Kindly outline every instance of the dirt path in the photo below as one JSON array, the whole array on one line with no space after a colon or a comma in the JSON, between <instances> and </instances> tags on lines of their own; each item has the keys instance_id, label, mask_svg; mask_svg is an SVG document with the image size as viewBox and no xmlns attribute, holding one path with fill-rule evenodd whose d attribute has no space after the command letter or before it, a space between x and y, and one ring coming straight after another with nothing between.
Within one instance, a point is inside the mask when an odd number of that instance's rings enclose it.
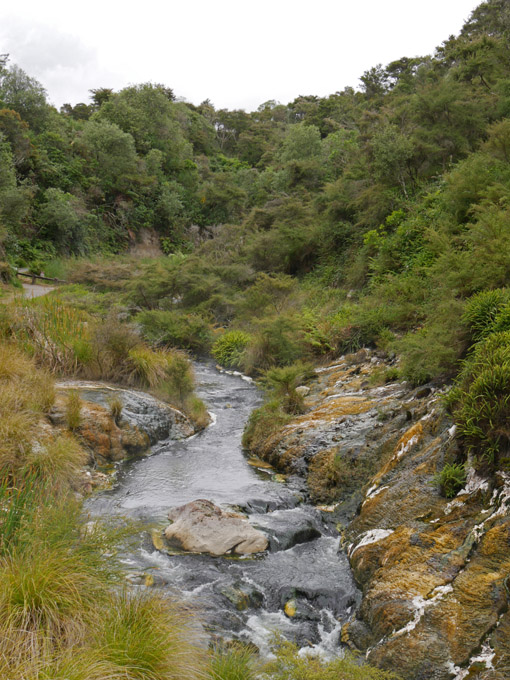
<instances>
[{"instance_id":1,"label":"dirt path","mask_svg":"<svg viewBox=\"0 0 510 680\"><path fill-rule=\"evenodd\" d=\"M24 297L28 298L32 298L39 297L48 293L55 289L55 286L50 286L37 284L33 284L23 283Z\"/></svg>"},{"instance_id":2,"label":"dirt path","mask_svg":"<svg viewBox=\"0 0 510 680\"><path fill-rule=\"evenodd\" d=\"M42 296L54 290L56 286L54 286L36 284L22 283L23 291L23 297L30 299ZM19 295L19 292L18 292L7 295L6 297L0 298L0 302L5 304L11 302L15 297Z\"/></svg>"}]
</instances>

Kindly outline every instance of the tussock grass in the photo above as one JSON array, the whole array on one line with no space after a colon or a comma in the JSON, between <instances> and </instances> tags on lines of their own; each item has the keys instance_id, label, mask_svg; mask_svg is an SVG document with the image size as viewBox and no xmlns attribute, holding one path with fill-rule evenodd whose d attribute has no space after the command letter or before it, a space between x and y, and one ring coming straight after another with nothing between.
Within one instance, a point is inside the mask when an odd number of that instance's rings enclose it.
<instances>
[{"instance_id":1,"label":"tussock grass","mask_svg":"<svg viewBox=\"0 0 510 680\"><path fill-rule=\"evenodd\" d=\"M124 670L128 678L135 680L192 680L203 676L205 657L200 651L197 645L197 635L192 632L190 614L181 606L172 603L159 595L151 593L132 593L125 590L112 595L100 621L97 631L97 644L101 646L103 657L113 665Z\"/></svg>"},{"instance_id":2,"label":"tussock grass","mask_svg":"<svg viewBox=\"0 0 510 680\"><path fill-rule=\"evenodd\" d=\"M246 646L238 643L231 645L227 648L215 649L211 657L209 676L212 680L256 680L260 670L260 666L252 650Z\"/></svg>"},{"instance_id":3,"label":"tussock grass","mask_svg":"<svg viewBox=\"0 0 510 680\"><path fill-rule=\"evenodd\" d=\"M66 419L69 430L75 431L80 427L82 419L81 416L81 412L82 402L78 390L70 390L67 394L66 409L65 416L66 414Z\"/></svg>"},{"instance_id":4,"label":"tussock grass","mask_svg":"<svg viewBox=\"0 0 510 680\"><path fill-rule=\"evenodd\" d=\"M205 404L199 397L193 396L186 400L184 408L185 412L196 426L200 429L206 428L210 421L210 417Z\"/></svg>"},{"instance_id":5,"label":"tussock grass","mask_svg":"<svg viewBox=\"0 0 510 680\"><path fill-rule=\"evenodd\" d=\"M26 461L22 468L22 473L26 472L41 483L50 485L55 492L65 491L74 487L79 471L88 463L88 455L73 436L63 434L48 439L31 448L26 457Z\"/></svg>"},{"instance_id":6,"label":"tussock grass","mask_svg":"<svg viewBox=\"0 0 510 680\"><path fill-rule=\"evenodd\" d=\"M84 639L86 623L96 599L101 597L100 584L88 567L78 556L64 547L49 546L42 543L16 550L2 560L2 568L0 576L0 612L1 626L5 635L21 631L27 631L26 644L33 645L32 635L43 636L67 645L76 644Z\"/></svg>"},{"instance_id":7,"label":"tussock grass","mask_svg":"<svg viewBox=\"0 0 510 680\"><path fill-rule=\"evenodd\" d=\"M172 357L170 353L162 351L157 352L145 346L139 346L132 348L129 352L129 359L131 360L132 370L129 380L135 383L144 384L153 389L164 382L171 365Z\"/></svg>"},{"instance_id":8,"label":"tussock grass","mask_svg":"<svg viewBox=\"0 0 510 680\"><path fill-rule=\"evenodd\" d=\"M280 400L276 398L269 401L262 406L256 409L251 413L243 434L242 443L245 448L254 453L263 457L266 449L267 444L273 435L289 422L291 416L284 411Z\"/></svg>"},{"instance_id":9,"label":"tussock grass","mask_svg":"<svg viewBox=\"0 0 510 680\"><path fill-rule=\"evenodd\" d=\"M110 398L108 402L110 413L114 420L117 425L121 418L123 407L124 406L122 401L119 396L115 396Z\"/></svg>"},{"instance_id":10,"label":"tussock grass","mask_svg":"<svg viewBox=\"0 0 510 680\"><path fill-rule=\"evenodd\" d=\"M0 677L13 680L191 680L206 677L207 657L199 648L192 630L190 613L155 593L133 594L119 588L122 577L115 551L120 541L126 538L126 529L107 526L99 521L83 522L81 504L74 498L73 489L79 471L87 461L87 455L70 432L56 434L42 418L55 399L50 375L36 366L36 360L55 371L55 359L67 356L52 350L48 356L25 332L22 344L33 356L28 356L12 343L15 336L12 332L10 342L0 341L0 574ZM164 351L158 358L164 366L164 383L184 399L189 398L187 386L193 383L187 359ZM68 407L68 425L72 429L79 425L80 400L71 395ZM199 418L201 405L191 402L190 406ZM76 364L63 361L59 371ZM111 409L120 415L121 406L113 404Z\"/></svg>"}]
</instances>

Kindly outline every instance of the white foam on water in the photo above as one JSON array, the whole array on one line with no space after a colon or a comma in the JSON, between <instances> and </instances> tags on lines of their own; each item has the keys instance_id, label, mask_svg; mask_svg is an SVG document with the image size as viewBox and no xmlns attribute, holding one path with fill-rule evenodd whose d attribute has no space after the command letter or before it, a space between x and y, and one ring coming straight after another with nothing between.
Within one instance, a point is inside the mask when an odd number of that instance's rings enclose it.
<instances>
[{"instance_id":1,"label":"white foam on water","mask_svg":"<svg viewBox=\"0 0 510 680\"><path fill-rule=\"evenodd\" d=\"M286 638L286 633L291 639L293 630L293 626L290 620L281 612L270 612L263 610L257 614L250 616L247 620L242 634L245 636L259 648L262 657L268 659L274 659L275 657L272 648L274 644L275 636L280 635Z\"/></svg>"},{"instance_id":2,"label":"white foam on water","mask_svg":"<svg viewBox=\"0 0 510 680\"><path fill-rule=\"evenodd\" d=\"M313 645L301 648L297 654L302 657L307 656L319 656L325 660L329 660L336 658L343 654L340 648L340 638L342 626L342 622L336 619L330 610L323 609L321 612L321 622L318 626L320 641Z\"/></svg>"}]
</instances>

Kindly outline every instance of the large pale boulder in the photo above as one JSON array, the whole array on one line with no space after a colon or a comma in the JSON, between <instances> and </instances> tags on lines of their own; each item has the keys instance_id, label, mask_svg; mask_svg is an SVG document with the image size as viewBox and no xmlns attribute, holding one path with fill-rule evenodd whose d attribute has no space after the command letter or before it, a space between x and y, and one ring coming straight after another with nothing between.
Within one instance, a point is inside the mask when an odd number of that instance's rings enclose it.
<instances>
[{"instance_id":1,"label":"large pale boulder","mask_svg":"<svg viewBox=\"0 0 510 680\"><path fill-rule=\"evenodd\" d=\"M170 543L190 552L199 553L208 553L215 556L223 555L228 553L245 554L250 554L264 551L267 547L268 541L264 534L252 527L242 515L225 511L208 500L200 499L170 510L168 517L173 523L166 528L165 537Z\"/></svg>"}]
</instances>

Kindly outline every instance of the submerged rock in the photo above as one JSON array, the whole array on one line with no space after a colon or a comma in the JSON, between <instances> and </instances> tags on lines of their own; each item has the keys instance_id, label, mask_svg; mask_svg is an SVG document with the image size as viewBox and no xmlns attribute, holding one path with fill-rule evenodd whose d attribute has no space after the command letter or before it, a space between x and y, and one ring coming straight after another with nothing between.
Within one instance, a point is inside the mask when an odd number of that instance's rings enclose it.
<instances>
[{"instance_id":1,"label":"submerged rock","mask_svg":"<svg viewBox=\"0 0 510 680\"><path fill-rule=\"evenodd\" d=\"M313 540L321 536L319 517L311 515L310 511L299 507L291 510L279 510L263 515L258 515L253 518L254 523L256 527L262 529L269 539L269 547L272 552L289 549L296 545Z\"/></svg>"},{"instance_id":2,"label":"submerged rock","mask_svg":"<svg viewBox=\"0 0 510 680\"><path fill-rule=\"evenodd\" d=\"M183 550L196 553L208 553L215 556L225 555L229 553L242 554L251 554L264 551L268 545L268 541L264 534L251 526L243 516L236 513L227 512L207 500L200 499L171 510L168 515L169 519L173 522L165 531L165 537L170 544L176 545Z\"/></svg>"}]
</instances>

